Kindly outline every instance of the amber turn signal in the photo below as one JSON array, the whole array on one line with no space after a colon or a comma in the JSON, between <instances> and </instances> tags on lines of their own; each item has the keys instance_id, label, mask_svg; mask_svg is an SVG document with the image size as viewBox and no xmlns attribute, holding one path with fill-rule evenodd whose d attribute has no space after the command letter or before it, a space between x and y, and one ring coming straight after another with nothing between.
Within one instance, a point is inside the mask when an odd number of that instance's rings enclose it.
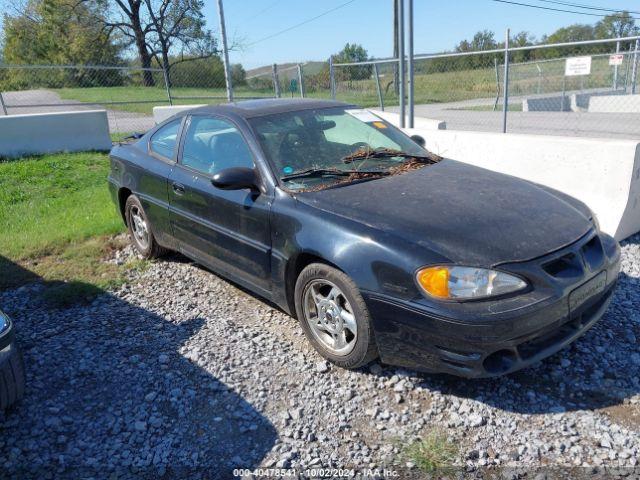
<instances>
[{"instance_id":1,"label":"amber turn signal","mask_svg":"<svg viewBox=\"0 0 640 480\"><path fill-rule=\"evenodd\" d=\"M417 276L418 282L425 291L431 295L438 298L449 298L450 294L449 289L449 272L448 268L440 266L426 267L418 271Z\"/></svg>"}]
</instances>

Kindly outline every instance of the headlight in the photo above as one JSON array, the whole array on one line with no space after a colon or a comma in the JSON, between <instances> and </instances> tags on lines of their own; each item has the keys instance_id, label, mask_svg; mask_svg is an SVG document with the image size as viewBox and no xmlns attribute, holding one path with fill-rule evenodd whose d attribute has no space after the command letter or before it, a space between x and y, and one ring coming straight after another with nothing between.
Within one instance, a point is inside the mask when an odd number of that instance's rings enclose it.
<instances>
[{"instance_id":1,"label":"headlight","mask_svg":"<svg viewBox=\"0 0 640 480\"><path fill-rule=\"evenodd\" d=\"M10 322L7 316L1 311L0 312L0 333L2 333L7 329L9 328L10 324Z\"/></svg>"},{"instance_id":2,"label":"headlight","mask_svg":"<svg viewBox=\"0 0 640 480\"><path fill-rule=\"evenodd\" d=\"M426 267L419 270L416 275L417 282L424 292L430 296L441 299L474 299L490 297L518 291L527 287L527 283L519 277L495 270L469 267L440 265Z\"/></svg>"}]
</instances>

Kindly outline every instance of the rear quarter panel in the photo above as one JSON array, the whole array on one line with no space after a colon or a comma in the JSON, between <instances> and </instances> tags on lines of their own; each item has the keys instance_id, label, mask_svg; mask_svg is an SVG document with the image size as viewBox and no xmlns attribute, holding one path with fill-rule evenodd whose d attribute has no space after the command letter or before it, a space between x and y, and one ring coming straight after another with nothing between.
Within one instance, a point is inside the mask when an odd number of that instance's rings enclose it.
<instances>
[{"instance_id":1,"label":"rear quarter panel","mask_svg":"<svg viewBox=\"0 0 640 480\"><path fill-rule=\"evenodd\" d=\"M146 142L142 140L133 144L116 146L111 150L110 157L111 165L110 180L119 190L124 188L130 191L139 198L147 215L154 235L160 244L170 248L173 244L173 238L169 221L168 200L168 178L173 168L173 162L161 160L146 154Z\"/></svg>"}]
</instances>

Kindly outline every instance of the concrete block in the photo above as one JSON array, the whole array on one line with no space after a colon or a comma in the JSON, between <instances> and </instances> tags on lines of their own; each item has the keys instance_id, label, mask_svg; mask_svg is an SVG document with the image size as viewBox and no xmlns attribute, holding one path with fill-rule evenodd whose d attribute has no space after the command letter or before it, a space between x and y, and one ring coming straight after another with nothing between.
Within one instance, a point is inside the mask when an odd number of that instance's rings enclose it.
<instances>
[{"instance_id":1,"label":"concrete block","mask_svg":"<svg viewBox=\"0 0 640 480\"><path fill-rule=\"evenodd\" d=\"M567 112L571 111L571 96L569 95L562 96L561 94L556 96L540 97L522 99L523 111L526 112L542 111L547 112L551 111L562 112L562 111Z\"/></svg>"},{"instance_id":2,"label":"concrete block","mask_svg":"<svg viewBox=\"0 0 640 480\"><path fill-rule=\"evenodd\" d=\"M109 133L107 114L105 110L89 110L85 111L77 111L0 116L0 157L15 157L34 154L52 153L66 151L71 152L93 150L109 150L112 145Z\"/></svg>"},{"instance_id":3,"label":"concrete block","mask_svg":"<svg viewBox=\"0 0 640 480\"><path fill-rule=\"evenodd\" d=\"M616 94L612 95L606 95L594 96L589 99L588 112L605 113L640 113L640 94L630 95L623 95Z\"/></svg>"},{"instance_id":4,"label":"concrete block","mask_svg":"<svg viewBox=\"0 0 640 480\"><path fill-rule=\"evenodd\" d=\"M422 129L431 130L446 130L446 122L444 121L416 116L414 119L414 130ZM372 113L389 122L395 125L399 125L400 115L397 113L377 110L369 109ZM416 132L408 134L417 134Z\"/></svg>"},{"instance_id":5,"label":"concrete block","mask_svg":"<svg viewBox=\"0 0 640 480\"><path fill-rule=\"evenodd\" d=\"M517 177L553 188L580 200L590 207L598 219L603 231L622 241L640 230L640 142L630 140L598 139L574 137L510 134L428 129L405 129L406 133L422 135L425 139L427 148L436 154L484 168Z\"/></svg>"},{"instance_id":6,"label":"concrete block","mask_svg":"<svg viewBox=\"0 0 640 480\"><path fill-rule=\"evenodd\" d=\"M183 111L204 106L206 104L199 104L197 105L184 105L162 106L157 106L153 107L153 117L156 124L161 123L170 117L174 115Z\"/></svg>"}]
</instances>

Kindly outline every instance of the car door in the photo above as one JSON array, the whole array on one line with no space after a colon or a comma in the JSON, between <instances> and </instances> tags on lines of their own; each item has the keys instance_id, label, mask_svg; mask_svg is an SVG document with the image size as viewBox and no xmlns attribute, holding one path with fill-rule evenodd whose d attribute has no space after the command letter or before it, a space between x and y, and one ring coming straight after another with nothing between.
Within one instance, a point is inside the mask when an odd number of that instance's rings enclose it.
<instances>
[{"instance_id":1,"label":"car door","mask_svg":"<svg viewBox=\"0 0 640 480\"><path fill-rule=\"evenodd\" d=\"M175 236L183 253L252 287L267 295L270 291L270 232L269 217L271 198L265 194L247 190L222 190L212 186L211 179L216 172L229 167L255 167L254 155L240 131L230 120L208 115L194 115L188 117L179 153L178 163L172 171L169 183L170 219Z\"/></svg>"},{"instance_id":2,"label":"car door","mask_svg":"<svg viewBox=\"0 0 640 480\"><path fill-rule=\"evenodd\" d=\"M142 149L132 149L133 155L139 158L139 162L132 163L128 168L128 178L135 179L136 184L130 188L138 195L149 220L153 228L153 233L161 244L169 247L173 247L168 211L168 179L176 161L181 127L184 118L180 117L161 126L150 136L146 145L146 152Z\"/></svg>"}]
</instances>

